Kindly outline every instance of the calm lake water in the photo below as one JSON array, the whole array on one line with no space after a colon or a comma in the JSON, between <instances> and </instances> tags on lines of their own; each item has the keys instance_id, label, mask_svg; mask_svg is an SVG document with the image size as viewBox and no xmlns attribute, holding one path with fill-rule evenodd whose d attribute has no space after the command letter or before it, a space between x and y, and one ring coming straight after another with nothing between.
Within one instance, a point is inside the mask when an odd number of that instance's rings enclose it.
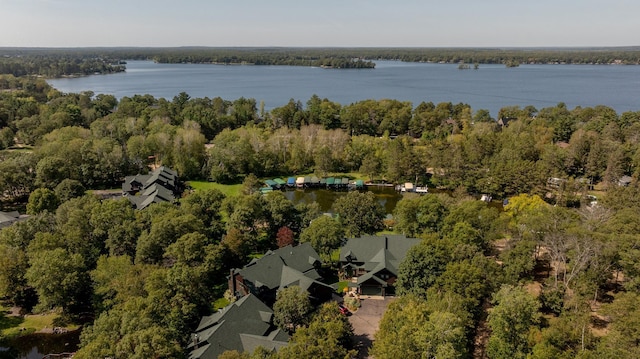
<instances>
[{"instance_id":1,"label":"calm lake water","mask_svg":"<svg viewBox=\"0 0 640 359\"><path fill-rule=\"evenodd\" d=\"M79 342L80 329L75 331L62 334L53 334L35 333L13 339L7 343L0 344L0 359L41 359L47 354L55 353L76 352ZM8 347L3 347L3 345L8 345Z\"/></svg>"},{"instance_id":2,"label":"calm lake water","mask_svg":"<svg viewBox=\"0 0 640 359\"><path fill-rule=\"evenodd\" d=\"M242 97L264 101L266 110L285 105L291 98L305 102L314 94L345 105L362 100L388 98L412 102L415 108L421 101L463 103L469 104L473 110L488 109L494 118L502 107L517 105L522 107L532 105L539 109L564 102L568 108L607 105L619 113L640 110L640 66L604 65L522 65L516 68L507 68L503 65L481 65L478 70L459 70L455 64L407 63L396 61L376 61L376 69L326 69L310 67L192 64L157 64L151 61L128 61L126 73L48 80L51 85L63 92L92 91L96 93L112 94L118 98L140 94L148 94L169 99L184 91L192 97L220 97L229 101Z\"/></svg>"},{"instance_id":3,"label":"calm lake water","mask_svg":"<svg viewBox=\"0 0 640 359\"><path fill-rule=\"evenodd\" d=\"M324 189L296 189L294 190L288 190L284 192L285 196L295 204L304 203L311 204L309 203L317 202L322 212L331 212L331 208L334 202L339 198L348 194L348 191L340 191ZM391 214L395 208L398 201L402 199L403 195L395 191L394 187L386 187L368 186L367 190L373 193L381 206L383 207L386 214Z\"/></svg>"}]
</instances>

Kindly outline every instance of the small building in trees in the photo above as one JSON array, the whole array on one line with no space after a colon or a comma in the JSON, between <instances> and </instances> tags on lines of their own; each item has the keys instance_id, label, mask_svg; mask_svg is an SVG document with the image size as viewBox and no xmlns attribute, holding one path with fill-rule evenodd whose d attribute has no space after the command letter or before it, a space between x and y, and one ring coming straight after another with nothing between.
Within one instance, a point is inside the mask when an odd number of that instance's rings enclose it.
<instances>
[{"instance_id":1,"label":"small building in trees","mask_svg":"<svg viewBox=\"0 0 640 359\"><path fill-rule=\"evenodd\" d=\"M319 272L321 265L321 261L319 256L309 243L303 243L294 247L290 245L266 253L263 257L253 260L241 269L233 269L230 274L228 286L231 293L238 297L253 294L269 305L274 303L278 289L296 285L307 291L312 302L316 304L329 300L334 292L334 287L321 282L323 277Z\"/></svg>"},{"instance_id":2,"label":"small building in trees","mask_svg":"<svg viewBox=\"0 0 640 359\"><path fill-rule=\"evenodd\" d=\"M18 221L28 218L28 215L20 215L18 211L6 212L0 211L0 228L8 227L9 226Z\"/></svg>"},{"instance_id":3,"label":"small building in trees","mask_svg":"<svg viewBox=\"0 0 640 359\"><path fill-rule=\"evenodd\" d=\"M501 127L499 128L504 128L508 126L510 122L517 120L517 118L515 117L501 117L497 122L497 124Z\"/></svg>"},{"instance_id":4,"label":"small building in trees","mask_svg":"<svg viewBox=\"0 0 640 359\"><path fill-rule=\"evenodd\" d=\"M634 179L630 176L627 175L623 176L618 180L618 186L622 186L625 187L630 185L633 180Z\"/></svg>"},{"instance_id":5,"label":"small building in trees","mask_svg":"<svg viewBox=\"0 0 640 359\"><path fill-rule=\"evenodd\" d=\"M394 284L397 278L399 264L405 257L410 248L420 243L420 239L410 238L400 235L388 235L386 236L366 236L348 239L346 243L340 250L340 264L343 271L353 278L350 287L355 287L360 294L373 295L385 295L394 293Z\"/></svg>"},{"instance_id":6,"label":"small building in trees","mask_svg":"<svg viewBox=\"0 0 640 359\"><path fill-rule=\"evenodd\" d=\"M183 188L182 183L178 180L177 172L165 166L162 166L146 175L127 176L122 186L123 196L127 197L132 204L137 209L143 209L153 203L172 202L178 198L182 192Z\"/></svg>"},{"instance_id":7,"label":"small building in trees","mask_svg":"<svg viewBox=\"0 0 640 359\"><path fill-rule=\"evenodd\" d=\"M262 347L268 350L275 351L288 344L289 335L274 325L272 320L274 312L254 295L247 295L213 314L202 318L188 346L189 359L215 359L224 352L230 350L244 351L251 353L258 347Z\"/></svg>"}]
</instances>

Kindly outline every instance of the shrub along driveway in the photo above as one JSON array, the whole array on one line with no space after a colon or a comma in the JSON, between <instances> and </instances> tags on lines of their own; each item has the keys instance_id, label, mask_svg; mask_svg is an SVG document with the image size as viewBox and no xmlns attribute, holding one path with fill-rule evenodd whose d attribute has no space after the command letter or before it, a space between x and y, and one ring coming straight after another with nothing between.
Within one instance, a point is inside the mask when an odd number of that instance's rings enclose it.
<instances>
[{"instance_id":1,"label":"shrub along driveway","mask_svg":"<svg viewBox=\"0 0 640 359\"><path fill-rule=\"evenodd\" d=\"M369 358L368 352L373 342L375 332L378 330L380 321L387 307L395 298L391 297L371 296L361 296L361 307L350 316L349 320L353 327L354 331L354 344L359 351L359 358Z\"/></svg>"}]
</instances>

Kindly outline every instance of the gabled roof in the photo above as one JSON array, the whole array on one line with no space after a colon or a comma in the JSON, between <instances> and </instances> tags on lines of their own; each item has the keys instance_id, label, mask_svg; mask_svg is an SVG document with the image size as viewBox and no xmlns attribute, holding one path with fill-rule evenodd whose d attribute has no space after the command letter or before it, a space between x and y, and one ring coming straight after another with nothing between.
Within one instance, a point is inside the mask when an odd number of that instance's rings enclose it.
<instances>
[{"instance_id":1,"label":"gabled roof","mask_svg":"<svg viewBox=\"0 0 640 359\"><path fill-rule=\"evenodd\" d=\"M361 284L371 279L372 279L383 286L387 286L386 282L375 275L374 272L369 272L357 278L357 280L356 284L360 285Z\"/></svg>"},{"instance_id":2,"label":"gabled roof","mask_svg":"<svg viewBox=\"0 0 640 359\"><path fill-rule=\"evenodd\" d=\"M306 285L306 289L314 282L322 278L315 269L320 260L318 255L309 243L303 243L294 247L290 245L273 251L268 251L263 257L253 260L243 268L237 271L244 279L253 283L256 287L260 286L264 286L270 289L275 289L292 285L298 281L300 286Z\"/></svg>"},{"instance_id":3,"label":"gabled roof","mask_svg":"<svg viewBox=\"0 0 640 359\"><path fill-rule=\"evenodd\" d=\"M401 235L388 235L386 236L366 236L349 239L340 251L340 261L344 263L352 262L352 266L357 266L363 268L368 272L375 274L385 269L397 275L399 265L410 248L420 243L420 239L412 238L407 238Z\"/></svg>"},{"instance_id":4,"label":"gabled roof","mask_svg":"<svg viewBox=\"0 0 640 359\"><path fill-rule=\"evenodd\" d=\"M211 315L202 318L196 332L198 336L198 344L192 341L188 347L190 351L189 359L215 359L223 352L227 350L233 350L253 352L256 347L262 346L268 349L275 350L287 344L289 336L272 325L271 321L273 313L271 309L253 295L249 294L219 311Z\"/></svg>"},{"instance_id":5,"label":"gabled roof","mask_svg":"<svg viewBox=\"0 0 640 359\"><path fill-rule=\"evenodd\" d=\"M176 172L165 166L161 166L149 174L145 175L127 176L122 185L122 189L125 194L130 194L139 191L136 196L126 196L135 208L141 210L153 203L168 202L174 201L179 194L176 190L177 176ZM140 185L143 189L140 191Z\"/></svg>"},{"instance_id":6,"label":"gabled roof","mask_svg":"<svg viewBox=\"0 0 640 359\"><path fill-rule=\"evenodd\" d=\"M142 196L148 196L155 195L164 200L165 201L171 201L175 200L174 192L164 187L155 183L150 186L144 189L140 194Z\"/></svg>"},{"instance_id":7,"label":"gabled roof","mask_svg":"<svg viewBox=\"0 0 640 359\"><path fill-rule=\"evenodd\" d=\"M0 211L0 228L6 227L12 224L20 219L20 215L19 212L15 211L9 212L4 212Z\"/></svg>"}]
</instances>

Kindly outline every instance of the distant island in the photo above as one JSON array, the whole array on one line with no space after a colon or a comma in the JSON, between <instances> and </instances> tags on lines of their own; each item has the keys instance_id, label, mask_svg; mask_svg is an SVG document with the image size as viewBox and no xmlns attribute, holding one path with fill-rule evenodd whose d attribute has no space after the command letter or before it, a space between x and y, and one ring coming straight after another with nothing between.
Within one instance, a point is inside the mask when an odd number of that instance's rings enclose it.
<instances>
[{"instance_id":1,"label":"distant island","mask_svg":"<svg viewBox=\"0 0 640 359\"><path fill-rule=\"evenodd\" d=\"M566 48L252 48L182 47L162 48L114 47L112 48L0 48L0 73L11 74L15 76L34 75L51 78L69 76L81 76L122 72L126 70L125 60L150 60L160 63L185 63L239 65L274 65L319 67L333 69L371 69L376 67L375 60L393 60L397 61L460 64L503 64L508 67L516 67L522 64L599 64L636 65L640 64L640 47Z\"/></svg>"}]
</instances>

